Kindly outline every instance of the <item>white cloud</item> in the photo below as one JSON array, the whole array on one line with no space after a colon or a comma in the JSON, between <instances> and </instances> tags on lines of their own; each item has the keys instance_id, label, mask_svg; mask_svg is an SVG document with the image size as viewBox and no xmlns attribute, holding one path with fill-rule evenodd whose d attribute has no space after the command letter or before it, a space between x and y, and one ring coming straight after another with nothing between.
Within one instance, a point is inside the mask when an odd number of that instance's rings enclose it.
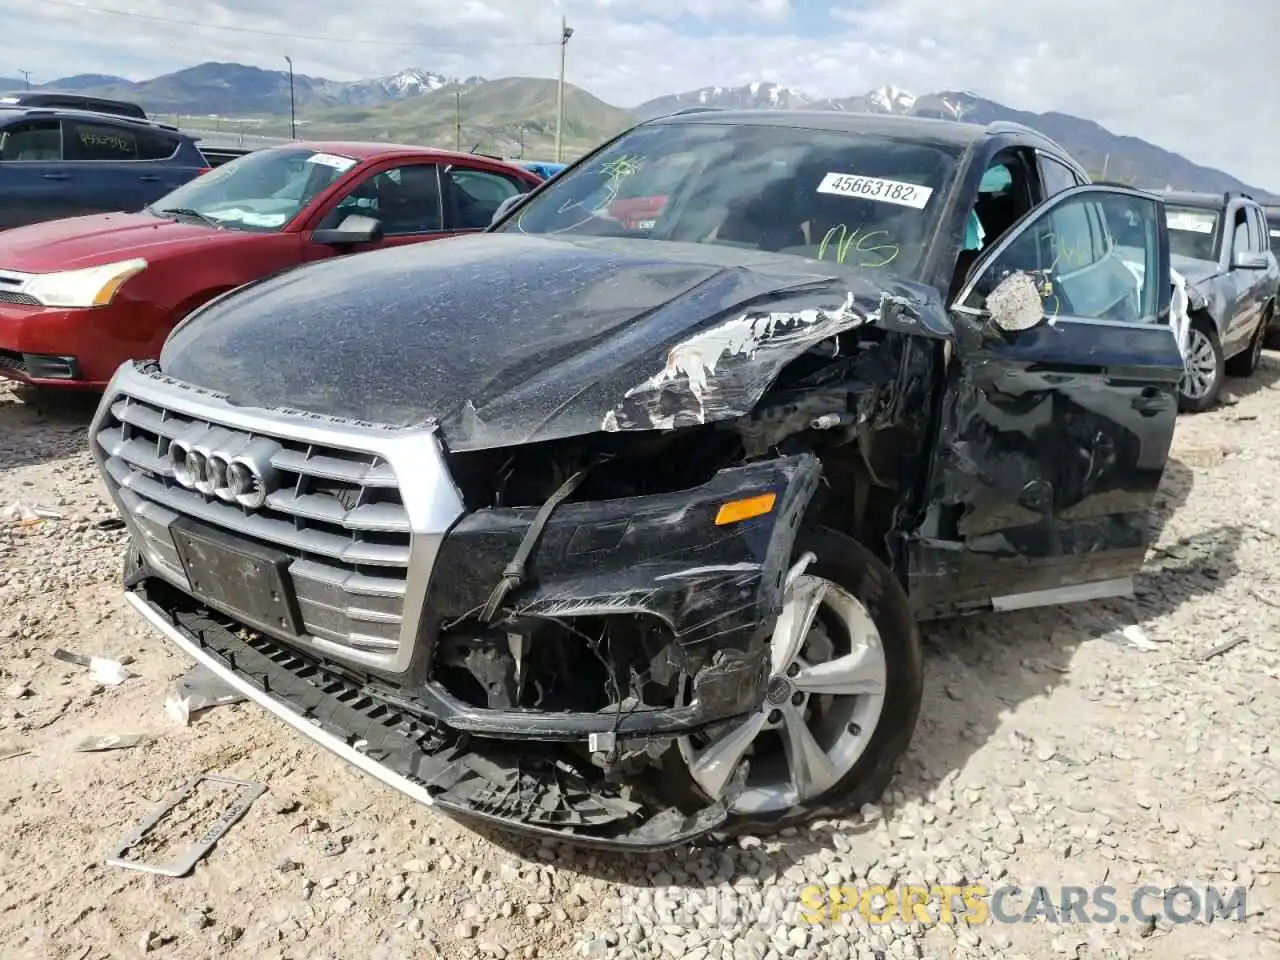
<instances>
[{"instance_id":1,"label":"white cloud","mask_svg":"<svg viewBox=\"0 0 1280 960\"><path fill-rule=\"evenodd\" d=\"M394 5L333 0L179 0L113 0L105 6L153 17L332 39L290 39L99 14L48 0L8 0L0 14L0 65L0 76L30 70L37 81L77 72L117 73L137 79L215 58L277 68L289 52L300 72L342 79L386 74L411 64L455 75L555 75L560 13L576 31L568 49L569 79L610 102L628 107L656 95L708 85L774 79L821 96L846 96L886 83L921 92L947 88L969 89L1010 106L1038 111L1059 110L1096 120L1115 132L1136 135L1280 192L1280 76L1266 47L1280 34L1280 6L1251 0L1223 0L1212 11L1191 0L1131 0L1123 4L1091 0L964 0L865 0L831 10L834 24L814 24L813 4L778 0L562 0L558 4L525 0L402 0Z\"/></svg>"}]
</instances>

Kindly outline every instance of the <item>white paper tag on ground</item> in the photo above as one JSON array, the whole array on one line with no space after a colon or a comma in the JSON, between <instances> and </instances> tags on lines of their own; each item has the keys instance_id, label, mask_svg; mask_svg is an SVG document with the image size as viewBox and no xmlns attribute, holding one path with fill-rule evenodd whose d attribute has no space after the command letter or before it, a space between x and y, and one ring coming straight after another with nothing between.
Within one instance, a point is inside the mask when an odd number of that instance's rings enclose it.
<instances>
[{"instance_id":1,"label":"white paper tag on ground","mask_svg":"<svg viewBox=\"0 0 1280 960\"><path fill-rule=\"evenodd\" d=\"M912 183L880 178L833 172L825 175L817 189L819 193L867 199L921 209L925 207L933 192L932 188Z\"/></svg>"},{"instance_id":2,"label":"white paper tag on ground","mask_svg":"<svg viewBox=\"0 0 1280 960\"><path fill-rule=\"evenodd\" d=\"M356 164L356 160L341 156L323 153L318 153L307 158L307 162L328 166L343 173Z\"/></svg>"},{"instance_id":3,"label":"white paper tag on ground","mask_svg":"<svg viewBox=\"0 0 1280 960\"><path fill-rule=\"evenodd\" d=\"M1270 231L1270 236L1274 238L1280 238L1280 230L1274 230L1274 229Z\"/></svg>"}]
</instances>

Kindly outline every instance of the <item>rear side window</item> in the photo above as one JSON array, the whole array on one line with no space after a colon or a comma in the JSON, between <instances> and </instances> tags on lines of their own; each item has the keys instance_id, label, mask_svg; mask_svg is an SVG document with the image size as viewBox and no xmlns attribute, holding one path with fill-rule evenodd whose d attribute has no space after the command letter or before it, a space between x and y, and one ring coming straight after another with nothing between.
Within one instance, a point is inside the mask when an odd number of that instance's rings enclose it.
<instances>
[{"instance_id":1,"label":"rear side window","mask_svg":"<svg viewBox=\"0 0 1280 960\"><path fill-rule=\"evenodd\" d=\"M455 209L455 226L462 229L488 227L495 212L504 200L521 192L525 188L513 179L487 171L455 167L449 173Z\"/></svg>"},{"instance_id":2,"label":"rear side window","mask_svg":"<svg viewBox=\"0 0 1280 960\"><path fill-rule=\"evenodd\" d=\"M139 160L164 160L173 157L177 151L179 144L177 140L166 137L160 134L146 131L141 131L136 135Z\"/></svg>"},{"instance_id":3,"label":"rear side window","mask_svg":"<svg viewBox=\"0 0 1280 960\"><path fill-rule=\"evenodd\" d=\"M87 161L130 161L139 159L138 134L132 130L108 125L72 121L67 124L70 129L68 136L68 159Z\"/></svg>"},{"instance_id":4,"label":"rear side window","mask_svg":"<svg viewBox=\"0 0 1280 960\"><path fill-rule=\"evenodd\" d=\"M1272 218L1268 220L1268 227L1271 248L1276 257L1280 259L1280 218Z\"/></svg>"},{"instance_id":5,"label":"rear side window","mask_svg":"<svg viewBox=\"0 0 1280 960\"><path fill-rule=\"evenodd\" d=\"M60 120L39 120L14 123L0 131L0 161L62 161L62 133Z\"/></svg>"}]
</instances>

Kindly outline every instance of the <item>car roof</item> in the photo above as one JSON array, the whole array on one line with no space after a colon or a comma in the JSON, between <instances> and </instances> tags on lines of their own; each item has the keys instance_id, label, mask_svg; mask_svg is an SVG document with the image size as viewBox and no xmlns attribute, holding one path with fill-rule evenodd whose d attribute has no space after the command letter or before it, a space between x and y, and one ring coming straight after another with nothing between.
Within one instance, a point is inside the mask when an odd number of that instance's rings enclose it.
<instances>
[{"instance_id":1,"label":"car roof","mask_svg":"<svg viewBox=\"0 0 1280 960\"><path fill-rule=\"evenodd\" d=\"M146 115L145 111L139 104L129 101L74 92L41 89L43 90L32 90L0 92L0 102L13 105L36 107L66 107L74 109L86 109L145 119Z\"/></svg>"},{"instance_id":2,"label":"car roof","mask_svg":"<svg viewBox=\"0 0 1280 960\"><path fill-rule=\"evenodd\" d=\"M1164 198L1166 202L1177 205L1219 210L1223 208L1232 200L1239 200L1249 203L1258 203L1252 198L1238 191L1218 192L1207 192L1164 190L1153 190L1152 192Z\"/></svg>"},{"instance_id":3,"label":"car roof","mask_svg":"<svg viewBox=\"0 0 1280 960\"><path fill-rule=\"evenodd\" d=\"M518 168L514 163L476 154L412 145L375 142L347 141L305 141L301 140L275 145L266 149L307 149L344 156L361 161L373 160L395 155L410 154L417 156L425 155L446 160L476 160Z\"/></svg>"},{"instance_id":4,"label":"car roof","mask_svg":"<svg viewBox=\"0 0 1280 960\"><path fill-rule=\"evenodd\" d=\"M120 114L64 107L11 104L0 103L0 122L22 116L47 116L58 119L66 118L100 122L104 120L142 128L160 130L167 133L176 134L192 139L197 139L181 131L175 126L148 119Z\"/></svg>"},{"instance_id":5,"label":"car roof","mask_svg":"<svg viewBox=\"0 0 1280 960\"><path fill-rule=\"evenodd\" d=\"M942 119L845 111L803 110L722 110L711 109L677 113L653 119L648 123L697 124L721 124L770 126L838 132L863 133L897 139L915 139L947 144L963 149L998 135L1018 134L1049 143L1053 141L1031 128L1015 123L999 122L985 125Z\"/></svg>"}]
</instances>

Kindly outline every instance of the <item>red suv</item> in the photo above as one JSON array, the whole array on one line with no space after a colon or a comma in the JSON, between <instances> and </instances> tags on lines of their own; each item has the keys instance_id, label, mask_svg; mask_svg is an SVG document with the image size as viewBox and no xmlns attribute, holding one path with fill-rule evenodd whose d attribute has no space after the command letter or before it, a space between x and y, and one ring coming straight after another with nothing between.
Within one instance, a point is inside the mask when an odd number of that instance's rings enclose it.
<instances>
[{"instance_id":1,"label":"red suv","mask_svg":"<svg viewBox=\"0 0 1280 960\"><path fill-rule=\"evenodd\" d=\"M98 214L42 223L0 233L0 376L39 386L100 390L124 360L156 356L169 331L190 311L228 290L310 261L346 253L431 240L487 227L502 200L536 187L542 179L524 168L474 155L381 144L294 143L249 154L189 182L138 213Z\"/></svg>"}]
</instances>

